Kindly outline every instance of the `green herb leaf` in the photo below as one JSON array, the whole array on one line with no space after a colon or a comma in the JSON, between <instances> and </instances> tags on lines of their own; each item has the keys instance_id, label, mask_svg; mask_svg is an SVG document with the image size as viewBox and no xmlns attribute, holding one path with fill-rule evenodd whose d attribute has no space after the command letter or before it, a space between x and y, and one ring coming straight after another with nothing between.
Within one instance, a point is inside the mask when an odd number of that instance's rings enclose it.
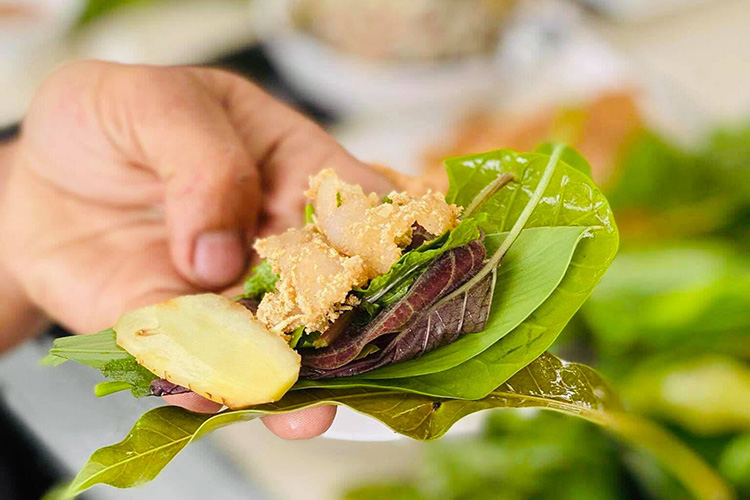
<instances>
[{"instance_id":1,"label":"green herb leaf","mask_svg":"<svg viewBox=\"0 0 750 500\"><path fill-rule=\"evenodd\" d=\"M137 363L134 357L116 344L116 335L113 329L108 329L98 333L89 335L78 335L56 339L49 355L42 360L43 364L54 366L58 365L68 360L73 360L100 370L104 376L118 382L126 383L135 397L143 397L151 394L150 383L157 377Z\"/></svg>"},{"instance_id":2,"label":"green herb leaf","mask_svg":"<svg viewBox=\"0 0 750 500\"><path fill-rule=\"evenodd\" d=\"M598 341L598 355L611 366L628 373L632 367L626 355L642 356L651 352L673 352L678 345L683 354L714 352L750 358L750 345L746 334L750 329L750 260L742 255L733 255L734 249L728 245L683 243L678 246L653 247L619 254L604 278L580 312Z\"/></svg>"},{"instance_id":3,"label":"green herb leaf","mask_svg":"<svg viewBox=\"0 0 750 500\"><path fill-rule=\"evenodd\" d=\"M590 164L579 152L574 149L569 147L565 147L562 153L561 160L566 164L590 177L592 176L592 169ZM536 148L534 152L548 155L552 153L555 143L544 143Z\"/></svg>"},{"instance_id":4,"label":"green herb leaf","mask_svg":"<svg viewBox=\"0 0 750 500\"><path fill-rule=\"evenodd\" d=\"M377 389L319 390L291 392L278 402L245 410L227 411L215 415L195 414L176 407L161 407L147 412L135 425L124 441L96 451L65 492L71 498L94 485L103 483L122 488L140 485L154 478L178 452L191 442L222 426L269 414L284 413L325 404L345 405L359 412L376 418L397 432L416 439L427 440L442 436L456 421L474 412L494 408L539 408L557 411L584 418L607 428L627 441L645 448L662 460L669 458L664 464L699 498L730 499L731 494L725 484L704 462L665 431L654 425L623 413L616 399L596 372L585 366L565 363L550 355L543 355L481 401L465 401L433 398L400 392Z\"/></svg>"},{"instance_id":5,"label":"green herb leaf","mask_svg":"<svg viewBox=\"0 0 750 500\"><path fill-rule=\"evenodd\" d=\"M273 272L269 263L265 260L253 268L252 273L245 281L244 286L245 297L257 300L261 300L265 294L276 290L275 285L278 280L278 276Z\"/></svg>"},{"instance_id":6,"label":"green herb leaf","mask_svg":"<svg viewBox=\"0 0 750 500\"><path fill-rule=\"evenodd\" d=\"M108 329L94 334L63 337L55 339L53 346L48 356L41 361L45 364L56 366L68 360L72 360L99 369L111 361L116 360L132 358L130 354L116 344L116 335L114 329Z\"/></svg>"},{"instance_id":7,"label":"green herb leaf","mask_svg":"<svg viewBox=\"0 0 750 500\"><path fill-rule=\"evenodd\" d=\"M134 357L129 358L113 360L105 364L101 369L104 376L112 380L129 384L132 394L136 397L145 397L151 395L151 382L158 378L145 368L138 364Z\"/></svg>"},{"instance_id":8,"label":"green herb leaf","mask_svg":"<svg viewBox=\"0 0 750 500\"><path fill-rule=\"evenodd\" d=\"M743 396L750 394L750 369L743 363L730 357L709 354L693 358L658 356L643 364L622 384L624 395L631 406L640 413L650 415L679 425L698 435L714 435L723 433L738 432L750 429L750 404L746 404Z\"/></svg>"},{"instance_id":9,"label":"green herb leaf","mask_svg":"<svg viewBox=\"0 0 750 500\"><path fill-rule=\"evenodd\" d=\"M731 480L746 492L750 492L750 433L746 433L735 437L723 451L719 463L719 469L723 475Z\"/></svg>"},{"instance_id":10,"label":"green herb leaf","mask_svg":"<svg viewBox=\"0 0 750 500\"><path fill-rule=\"evenodd\" d=\"M292 332L291 337L289 343L290 347L294 349L297 347L300 340L303 335L305 330L305 326L300 326Z\"/></svg>"}]
</instances>

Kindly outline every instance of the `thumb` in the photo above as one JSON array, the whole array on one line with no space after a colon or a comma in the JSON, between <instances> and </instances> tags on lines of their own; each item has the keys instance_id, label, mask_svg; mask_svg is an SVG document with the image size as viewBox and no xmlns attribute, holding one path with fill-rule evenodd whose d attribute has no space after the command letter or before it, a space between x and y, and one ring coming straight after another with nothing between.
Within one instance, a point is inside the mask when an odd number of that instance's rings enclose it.
<instances>
[{"instance_id":1,"label":"thumb","mask_svg":"<svg viewBox=\"0 0 750 500\"><path fill-rule=\"evenodd\" d=\"M128 110L131 136L138 149L139 161L155 171L164 182L164 208L168 229L171 257L178 271L187 279L203 287L216 288L228 285L237 280L246 268L249 243L255 232L261 201L259 175L222 103L222 96L204 84L196 75L199 69L120 66L119 70L127 74L118 78L119 94L132 96Z\"/></svg>"}]
</instances>

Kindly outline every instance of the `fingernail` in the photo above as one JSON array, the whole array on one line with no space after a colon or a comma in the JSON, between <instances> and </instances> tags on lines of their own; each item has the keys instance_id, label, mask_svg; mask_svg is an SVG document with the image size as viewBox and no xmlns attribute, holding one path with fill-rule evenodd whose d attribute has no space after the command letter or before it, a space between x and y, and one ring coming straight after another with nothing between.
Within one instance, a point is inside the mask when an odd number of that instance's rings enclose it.
<instances>
[{"instance_id":1,"label":"fingernail","mask_svg":"<svg viewBox=\"0 0 750 500\"><path fill-rule=\"evenodd\" d=\"M198 280L209 286L225 286L234 282L245 269L247 254L246 256L244 240L238 231L225 230L227 231L214 231L203 233L197 240L195 245L193 263L194 271Z\"/></svg>"}]
</instances>

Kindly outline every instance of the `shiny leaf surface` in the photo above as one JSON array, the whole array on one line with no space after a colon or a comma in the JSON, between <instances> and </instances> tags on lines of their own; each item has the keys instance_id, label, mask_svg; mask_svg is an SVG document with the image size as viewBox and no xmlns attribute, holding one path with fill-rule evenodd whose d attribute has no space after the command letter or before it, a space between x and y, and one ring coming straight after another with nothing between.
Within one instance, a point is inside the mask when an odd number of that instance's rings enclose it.
<instances>
[{"instance_id":1,"label":"shiny leaf surface","mask_svg":"<svg viewBox=\"0 0 750 500\"><path fill-rule=\"evenodd\" d=\"M220 427L268 414L283 413L325 404L344 405L381 421L396 432L415 439L428 440L440 437L458 420L474 412L495 408L539 408L557 411L581 417L606 427L626 440L648 450L662 460L669 458L665 465L674 473L700 498L726 499L732 497L723 482L696 456L667 433L654 425L623 414L618 402L596 372L585 366L563 362L551 355L543 355L480 401L466 401L434 398L396 391L363 388L339 390L324 389L292 392L278 402L240 411L227 411L214 415L194 414L176 407L161 407L150 411L141 418L122 442L96 451L62 496L72 497L97 484L107 484L122 488L142 484L154 478L178 452L191 442Z\"/></svg>"}]
</instances>

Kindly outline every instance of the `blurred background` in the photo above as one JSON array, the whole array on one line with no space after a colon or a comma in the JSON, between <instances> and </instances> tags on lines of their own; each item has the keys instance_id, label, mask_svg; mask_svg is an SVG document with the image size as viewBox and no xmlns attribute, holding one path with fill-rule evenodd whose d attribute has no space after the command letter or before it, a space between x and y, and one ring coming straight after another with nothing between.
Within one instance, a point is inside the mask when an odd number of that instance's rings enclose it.
<instances>
[{"instance_id":1,"label":"blurred background","mask_svg":"<svg viewBox=\"0 0 750 500\"><path fill-rule=\"evenodd\" d=\"M327 126L357 157L426 178L434 187L446 186L441 158L505 147L527 150L550 138L563 139L583 153L613 206L621 232L621 252L595 292L554 345L556 355L595 366L614 384L631 410L662 422L712 464L736 489L738 498L750 498L750 30L750 1L739 0L0 0L0 136L12 137L37 84L56 66L70 59L95 58L129 63L214 65L242 73ZM552 413L504 410L474 420L438 442L423 444L400 439L377 426L352 436L351 428L361 425L345 412L326 437L304 442L283 442L269 435L257 421L224 429L188 449L153 483L130 492L96 487L84 497L91 499L401 499L680 499L689 497L653 460L623 445L588 423ZM0 358L0 464L0 499L37 499L50 486L71 475L97 446L120 439L150 402L115 394L102 403L91 393L98 374L74 365L52 375L36 366L57 330Z\"/></svg>"}]
</instances>

